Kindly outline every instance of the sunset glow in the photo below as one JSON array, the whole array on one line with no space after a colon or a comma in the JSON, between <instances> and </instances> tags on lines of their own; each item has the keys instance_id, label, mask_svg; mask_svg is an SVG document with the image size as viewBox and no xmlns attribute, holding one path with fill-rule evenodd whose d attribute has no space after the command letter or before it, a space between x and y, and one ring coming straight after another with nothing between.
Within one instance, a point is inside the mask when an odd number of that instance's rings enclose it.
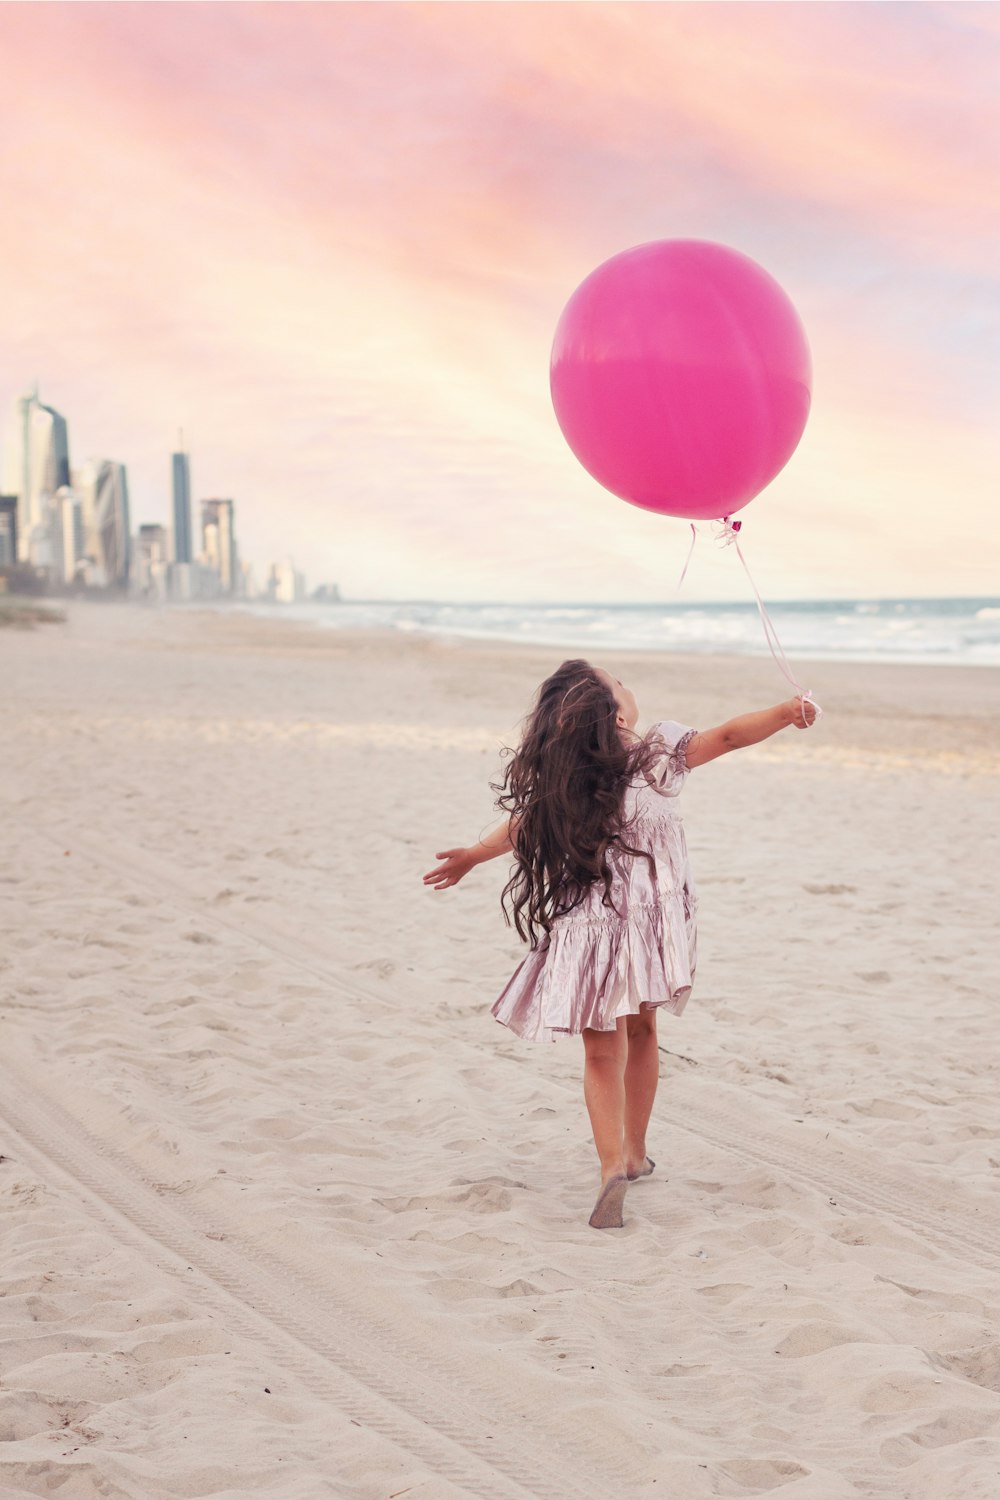
<instances>
[{"instance_id":1,"label":"sunset glow","mask_svg":"<svg viewBox=\"0 0 1000 1500\"><path fill-rule=\"evenodd\" d=\"M102 4L0 5L5 81L0 182L8 227L1 244L0 405L32 383L68 418L73 459L107 455L128 464L135 522L168 519L169 452L183 428L196 496L233 496L242 552L259 566L289 551L313 581L337 580L348 597L653 599L670 595L690 538L685 524L645 514L605 494L576 463L557 430L548 393L548 347L564 301L595 264L628 245L671 236L721 240L758 259L788 290L809 333L815 377L812 419L788 469L744 514L746 550L771 597L988 593L997 587L997 547L983 543L996 489L1000 384L1000 28L995 7L971 4ZM744 598L748 588L734 558L705 538L685 586L689 598Z\"/></svg>"}]
</instances>

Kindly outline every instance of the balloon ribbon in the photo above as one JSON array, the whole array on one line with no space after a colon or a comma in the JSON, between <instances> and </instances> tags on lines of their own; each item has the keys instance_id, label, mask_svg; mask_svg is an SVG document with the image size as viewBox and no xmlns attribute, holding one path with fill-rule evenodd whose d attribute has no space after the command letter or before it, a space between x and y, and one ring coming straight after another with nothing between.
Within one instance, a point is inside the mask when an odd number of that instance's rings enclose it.
<instances>
[{"instance_id":1,"label":"balloon ribbon","mask_svg":"<svg viewBox=\"0 0 1000 1500\"><path fill-rule=\"evenodd\" d=\"M755 597L766 640L772 656L780 670L802 700L810 702L815 709L815 721L822 717L823 710L813 697L811 689L803 689L791 672L775 628L751 574L739 542L739 533L743 523L727 516L715 523L723 529L716 533L716 542L723 546L733 545L746 573ZM692 540L684 566L677 584L677 591L681 588L689 567L697 538L697 529L691 522Z\"/></svg>"}]
</instances>

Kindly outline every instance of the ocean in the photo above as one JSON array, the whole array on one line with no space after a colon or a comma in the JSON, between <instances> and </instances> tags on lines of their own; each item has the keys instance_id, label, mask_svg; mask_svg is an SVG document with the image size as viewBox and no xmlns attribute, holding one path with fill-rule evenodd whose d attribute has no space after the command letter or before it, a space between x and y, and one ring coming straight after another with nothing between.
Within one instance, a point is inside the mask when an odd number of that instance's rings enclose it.
<instances>
[{"instance_id":1,"label":"ocean","mask_svg":"<svg viewBox=\"0 0 1000 1500\"><path fill-rule=\"evenodd\" d=\"M287 606L248 602L234 607L256 614L303 620L328 629L380 628L404 632L551 645L569 653L619 649L764 656L770 654L755 603L563 604L454 603L427 601L348 601L336 604L302 603ZM765 603L788 661L797 659L1000 666L1000 597L984 598L925 598Z\"/></svg>"}]
</instances>

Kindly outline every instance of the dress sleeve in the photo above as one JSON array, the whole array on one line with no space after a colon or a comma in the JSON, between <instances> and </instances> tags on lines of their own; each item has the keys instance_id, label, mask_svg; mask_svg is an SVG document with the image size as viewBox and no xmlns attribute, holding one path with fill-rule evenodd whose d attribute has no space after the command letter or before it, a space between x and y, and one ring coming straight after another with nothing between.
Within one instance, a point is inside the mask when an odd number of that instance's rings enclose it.
<instances>
[{"instance_id":1,"label":"dress sleeve","mask_svg":"<svg viewBox=\"0 0 1000 1500\"><path fill-rule=\"evenodd\" d=\"M689 743L698 731L674 721L659 721L652 727L664 743L663 760L654 768L658 787L662 790L675 795L680 791L689 773L685 752Z\"/></svg>"}]
</instances>

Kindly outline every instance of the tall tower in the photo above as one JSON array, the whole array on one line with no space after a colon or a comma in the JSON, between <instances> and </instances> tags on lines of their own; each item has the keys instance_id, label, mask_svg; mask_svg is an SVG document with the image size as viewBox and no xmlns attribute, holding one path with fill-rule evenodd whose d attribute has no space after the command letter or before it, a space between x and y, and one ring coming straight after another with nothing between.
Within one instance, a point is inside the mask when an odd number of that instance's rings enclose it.
<instances>
[{"instance_id":1,"label":"tall tower","mask_svg":"<svg viewBox=\"0 0 1000 1500\"><path fill-rule=\"evenodd\" d=\"M58 508L58 550L56 559L58 575L64 584L73 584L77 576L77 567L83 556L84 535L80 500L69 486L62 486L55 496Z\"/></svg>"},{"instance_id":2,"label":"tall tower","mask_svg":"<svg viewBox=\"0 0 1000 1500\"><path fill-rule=\"evenodd\" d=\"M11 566L17 562L17 518L19 498L16 494L10 495L0 494L0 566Z\"/></svg>"},{"instance_id":3,"label":"tall tower","mask_svg":"<svg viewBox=\"0 0 1000 1500\"><path fill-rule=\"evenodd\" d=\"M92 561L93 584L98 587L123 587L128 580L130 556L130 512L126 469L120 462L104 459L93 459L74 471L74 488L80 497L84 539L83 551Z\"/></svg>"},{"instance_id":4,"label":"tall tower","mask_svg":"<svg viewBox=\"0 0 1000 1500\"><path fill-rule=\"evenodd\" d=\"M56 491L70 482L67 423L59 413L41 402L36 388L15 401L9 417L4 448L4 491L18 496L17 529L18 560L39 561L50 549L50 530L56 530L53 502Z\"/></svg>"},{"instance_id":5,"label":"tall tower","mask_svg":"<svg viewBox=\"0 0 1000 1500\"><path fill-rule=\"evenodd\" d=\"M182 563L192 562L191 533L190 471L189 456L183 450L183 432L179 436L179 450L172 454L173 533L174 537L174 561Z\"/></svg>"},{"instance_id":6,"label":"tall tower","mask_svg":"<svg viewBox=\"0 0 1000 1500\"><path fill-rule=\"evenodd\" d=\"M204 562L218 573L221 593L231 595L235 592L239 566L234 527L234 502L230 499L212 499L202 501L202 555Z\"/></svg>"}]
</instances>

